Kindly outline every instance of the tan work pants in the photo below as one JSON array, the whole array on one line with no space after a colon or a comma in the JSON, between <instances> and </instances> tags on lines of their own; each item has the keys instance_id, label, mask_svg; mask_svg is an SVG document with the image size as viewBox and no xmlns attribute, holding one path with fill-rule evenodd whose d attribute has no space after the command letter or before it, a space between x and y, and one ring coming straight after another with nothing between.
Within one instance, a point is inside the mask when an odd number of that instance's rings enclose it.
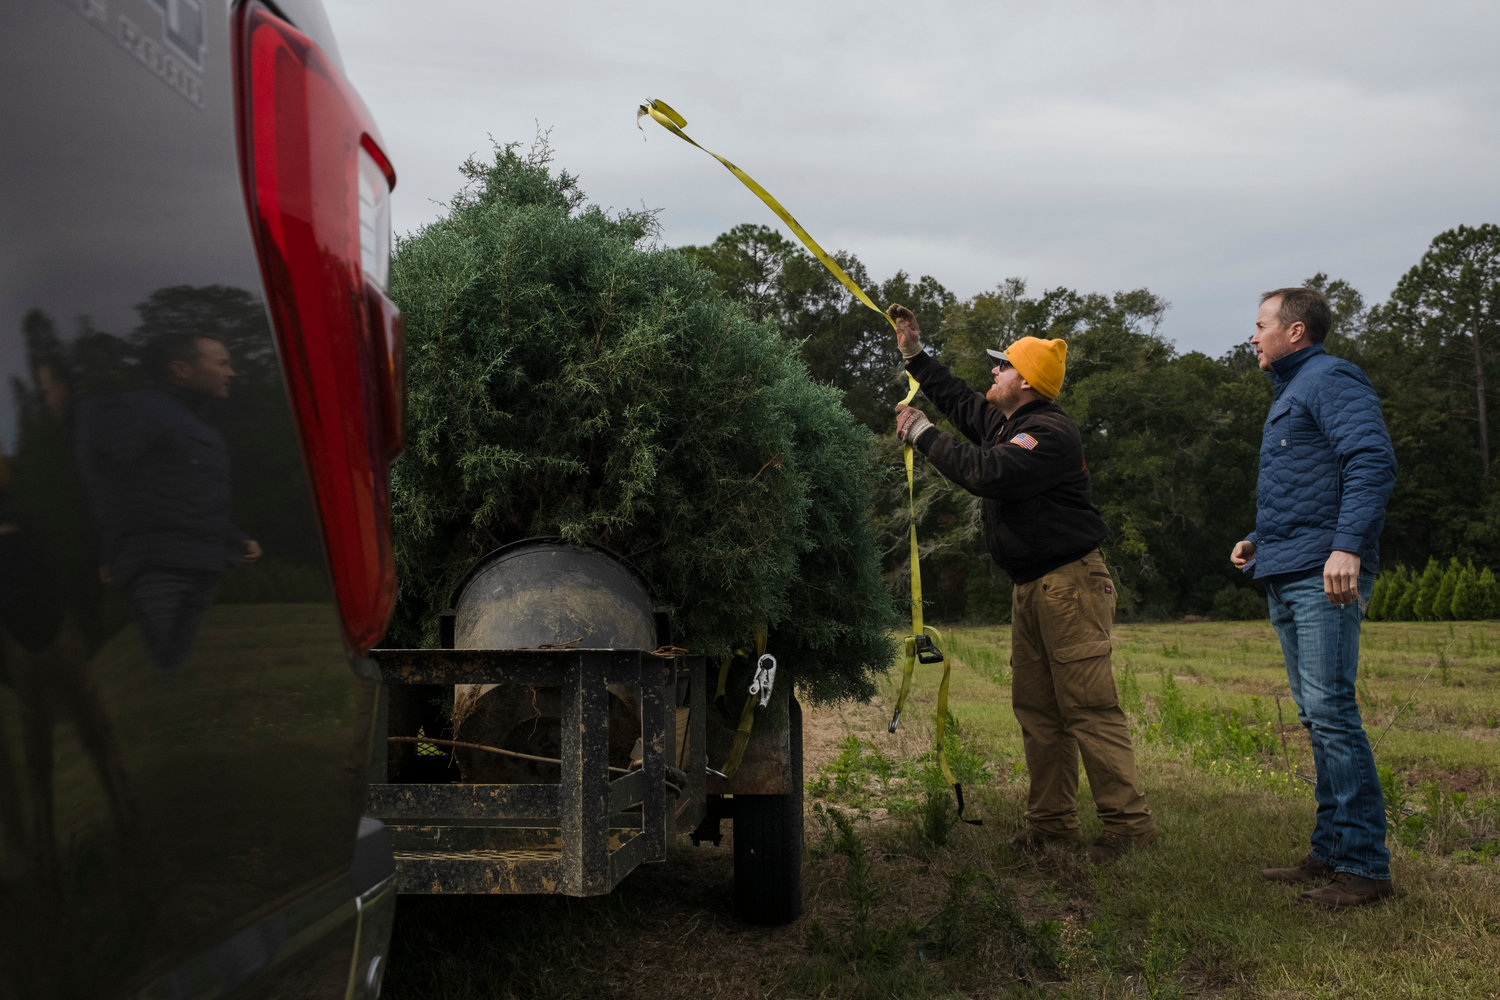
<instances>
[{"instance_id":1,"label":"tan work pants","mask_svg":"<svg viewBox=\"0 0 1500 1000\"><path fill-rule=\"evenodd\" d=\"M1139 782L1128 725L1119 704L1110 659L1110 633L1116 601L1113 582L1098 550L1029 583L1016 585L1013 592L1012 691L1014 713L1021 727L1030 781L1026 819L1037 830L1061 836L1076 836L1079 826L1076 804L1080 753L1098 814L1106 832L1129 837L1143 836L1155 827Z\"/></svg>"}]
</instances>

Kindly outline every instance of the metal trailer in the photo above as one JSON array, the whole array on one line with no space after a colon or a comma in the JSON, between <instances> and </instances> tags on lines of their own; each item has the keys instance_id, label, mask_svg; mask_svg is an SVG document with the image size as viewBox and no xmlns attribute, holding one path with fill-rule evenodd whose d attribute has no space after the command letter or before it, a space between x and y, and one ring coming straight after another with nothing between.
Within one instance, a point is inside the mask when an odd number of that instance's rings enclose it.
<instances>
[{"instance_id":1,"label":"metal trailer","mask_svg":"<svg viewBox=\"0 0 1500 1000\"><path fill-rule=\"evenodd\" d=\"M377 727L388 736L388 751L368 790L367 812L385 821L393 839L399 892L410 893L561 894L583 897L611 892L640 863L665 860L669 835L688 832L696 843L720 843L719 821L733 822L736 912L757 923L785 923L800 915L803 818L801 714L785 667L772 678L756 675L761 663L741 658L732 665L720 706L710 703L721 666L669 646L665 620L642 577L611 554L547 539L530 539L485 556L460 586L453 608L443 614L441 649L385 649L372 652L384 679ZM445 739L450 704L480 706L500 745ZM731 757L745 699L754 699L752 732L732 778L715 770Z\"/></svg>"}]
</instances>

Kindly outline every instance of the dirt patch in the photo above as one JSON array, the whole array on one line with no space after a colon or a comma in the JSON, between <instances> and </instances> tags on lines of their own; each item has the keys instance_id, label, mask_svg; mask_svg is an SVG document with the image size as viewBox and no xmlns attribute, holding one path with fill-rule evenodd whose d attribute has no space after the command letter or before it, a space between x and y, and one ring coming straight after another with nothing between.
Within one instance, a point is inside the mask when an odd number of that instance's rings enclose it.
<instances>
[{"instance_id":1,"label":"dirt patch","mask_svg":"<svg viewBox=\"0 0 1500 1000\"><path fill-rule=\"evenodd\" d=\"M1423 762L1399 772L1403 782L1414 788L1430 782L1447 791L1470 793L1476 792L1488 796L1496 794L1497 788L1495 779L1482 767L1441 768L1429 762Z\"/></svg>"},{"instance_id":2,"label":"dirt patch","mask_svg":"<svg viewBox=\"0 0 1500 1000\"><path fill-rule=\"evenodd\" d=\"M804 704L803 724L804 772L809 780L837 756L849 735L867 735L871 725L872 705L849 702L838 702L821 706Z\"/></svg>"},{"instance_id":3,"label":"dirt patch","mask_svg":"<svg viewBox=\"0 0 1500 1000\"><path fill-rule=\"evenodd\" d=\"M1310 737L1305 727L1298 723L1287 723L1275 726L1279 739L1287 746L1310 751Z\"/></svg>"},{"instance_id":4,"label":"dirt patch","mask_svg":"<svg viewBox=\"0 0 1500 1000\"><path fill-rule=\"evenodd\" d=\"M914 691L908 700L896 733L890 733L888 726L895 706L878 697L869 703L839 702L822 705L804 705L804 765L806 778L810 781L837 757L850 736L873 743L886 756L918 755L926 750L931 739L929 722L934 695L931 691Z\"/></svg>"},{"instance_id":5,"label":"dirt patch","mask_svg":"<svg viewBox=\"0 0 1500 1000\"><path fill-rule=\"evenodd\" d=\"M1228 678L1216 685L1220 690L1256 695L1273 700L1279 695L1294 714L1295 708L1284 676L1279 675L1274 679L1247 677L1236 677Z\"/></svg>"}]
</instances>

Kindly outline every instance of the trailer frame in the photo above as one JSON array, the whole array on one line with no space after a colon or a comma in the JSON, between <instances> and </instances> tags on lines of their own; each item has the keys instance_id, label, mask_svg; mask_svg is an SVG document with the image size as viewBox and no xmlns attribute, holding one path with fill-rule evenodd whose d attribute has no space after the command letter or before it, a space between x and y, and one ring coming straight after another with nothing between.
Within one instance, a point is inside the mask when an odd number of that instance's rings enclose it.
<instances>
[{"instance_id":1,"label":"trailer frame","mask_svg":"<svg viewBox=\"0 0 1500 1000\"><path fill-rule=\"evenodd\" d=\"M706 816L706 666L702 657L618 649L519 650L388 649L371 652L384 680L377 731L406 728L407 719L423 711L421 689L425 685L504 684L557 687L562 692L562 750L559 782L518 784L427 783L389 780L398 751L393 743L385 774L368 788L367 808L391 830L400 890L407 893L557 893L581 897L608 893L640 863L665 859L669 832L692 832ZM640 691L642 750L640 766L612 777L608 757L608 689L609 684L634 686ZM687 707L686 751L678 768L676 708ZM687 706L678 706L678 691L686 685Z\"/></svg>"}]
</instances>

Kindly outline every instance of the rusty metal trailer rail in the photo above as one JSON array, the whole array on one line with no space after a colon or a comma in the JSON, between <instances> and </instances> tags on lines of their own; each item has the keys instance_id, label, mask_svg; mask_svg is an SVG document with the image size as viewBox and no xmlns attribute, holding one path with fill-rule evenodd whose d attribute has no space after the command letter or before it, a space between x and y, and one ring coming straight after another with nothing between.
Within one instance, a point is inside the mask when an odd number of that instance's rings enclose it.
<instances>
[{"instance_id":1,"label":"rusty metal trailer rail","mask_svg":"<svg viewBox=\"0 0 1500 1000\"><path fill-rule=\"evenodd\" d=\"M388 732L392 717L402 717L405 702L421 695L420 687L465 684L508 684L559 688L562 698L560 778L556 783L504 784L395 782L392 764L368 790L366 812L385 821L393 839L399 891L406 893L557 893L581 897L608 893L640 863L665 859L669 831L692 831L705 818L706 666L702 657L668 657L636 649L385 649L372 651L384 681L377 732ZM640 691L641 766L613 778L609 764L608 684L634 686ZM679 762L677 710L688 708L687 750ZM679 705L683 679L687 690L686 705Z\"/></svg>"}]
</instances>

